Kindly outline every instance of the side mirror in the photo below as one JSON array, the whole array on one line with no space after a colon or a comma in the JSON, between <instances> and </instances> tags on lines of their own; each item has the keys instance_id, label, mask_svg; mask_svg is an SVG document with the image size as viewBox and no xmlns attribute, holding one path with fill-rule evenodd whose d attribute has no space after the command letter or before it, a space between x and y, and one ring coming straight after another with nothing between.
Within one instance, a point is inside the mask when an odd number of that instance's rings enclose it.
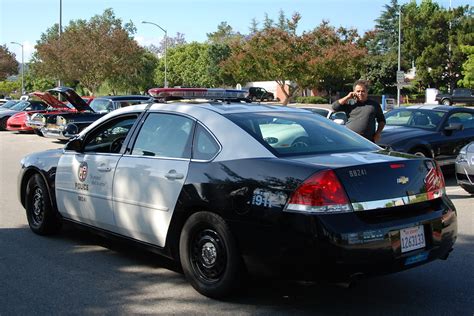
<instances>
[{"instance_id":1,"label":"side mirror","mask_svg":"<svg viewBox=\"0 0 474 316\"><path fill-rule=\"evenodd\" d=\"M444 130L452 132L458 130L460 131L464 129L464 127L462 123L451 123L447 126L446 126Z\"/></svg>"},{"instance_id":2,"label":"side mirror","mask_svg":"<svg viewBox=\"0 0 474 316\"><path fill-rule=\"evenodd\" d=\"M341 125L345 125L345 120L341 119L334 119L333 121L338 124Z\"/></svg>"},{"instance_id":3,"label":"side mirror","mask_svg":"<svg viewBox=\"0 0 474 316\"><path fill-rule=\"evenodd\" d=\"M65 150L67 150L79 152L82 150L82 139L78 138L72 138L65 146Z\"/></svg>"}]
</instances>

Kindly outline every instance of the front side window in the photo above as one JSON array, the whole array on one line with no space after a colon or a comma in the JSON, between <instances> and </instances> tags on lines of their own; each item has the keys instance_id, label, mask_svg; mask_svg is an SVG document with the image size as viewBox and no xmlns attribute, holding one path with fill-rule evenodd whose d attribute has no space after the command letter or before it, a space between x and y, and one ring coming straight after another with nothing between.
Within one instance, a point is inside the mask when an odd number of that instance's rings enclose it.
<instances>
[{"instance_id":1,"label":"front side window","mask_svg":"<svg viewBox=\"0 0 474 316\"><path fill-rule=\"evenodd\" d=\"M410 110L400 110L392 111L385 113L386 125L391 126L404 126L432 130L436 129L445 114L444 112L438 111L416 110Z\"/></svg>"},{"instance_id":2,"label":"front side window","mask_svg":"<svg viewBox=\"0 0 474 316\"><path fill-rule=\"evenodd\" d=\"M137 118L137 114L133 114L115 119L104 124L86 136L84 143L84 152L111 153L119 153L123 143L126 137L130 131Z\"/></svg>"},{"instance_id":3,"label":"front side window","mask_svg":"<svg viewBox=\"0 0 474 316\"><path fill-rule=\"evenodd\" d=\"M228 118L246 131L258 141L273 152L278 156L287 156L311 154L333 153L357 151L371 151L381 149L371 142L344 127L337 124L318 115L304 113L282 112L261 112L259 113L244 113L226 115Z\"/></svg>"},{"instance_id":4,"label":"front side window","mask_svg":"<svg viewBox=\"0 0 474 316\"><path fill-rule=\"evenodd\" d=\"M160 157L181 158L190 158L190 154L191 150L190 145L194 121L189 118L183 116L170 114L158 113L150 113L147 117L138 135L132 151L132 155Z\"/></svg>"}]
</instances>

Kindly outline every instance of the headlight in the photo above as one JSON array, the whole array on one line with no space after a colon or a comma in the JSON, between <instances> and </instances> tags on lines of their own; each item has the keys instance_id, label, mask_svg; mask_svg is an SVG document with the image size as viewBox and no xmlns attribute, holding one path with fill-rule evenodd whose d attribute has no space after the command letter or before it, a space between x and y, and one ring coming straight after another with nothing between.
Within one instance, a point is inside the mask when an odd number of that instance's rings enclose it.
<instances>
[{"instance_id":1,"label":"headlight","mask_svg":"<svg viewBox=\"0 0 474 316\"><path fill-rule=\"evenodd\" d=\"M66 124L66 120L65 118L61 116L57 116L56 120L56 124L59 126L63 126L63 128Z\"/></svg>"},{"instance_id":2,"label":"headlight","mask_svg":"<svg viewBox=\"0 0 474 316\"><path fill-rule=\"evenodd\" d=\"M456 162L459 163L467 162L467 154L466 147L462 149L459 153L456 159Z\"/></svg>"}]
</instances>

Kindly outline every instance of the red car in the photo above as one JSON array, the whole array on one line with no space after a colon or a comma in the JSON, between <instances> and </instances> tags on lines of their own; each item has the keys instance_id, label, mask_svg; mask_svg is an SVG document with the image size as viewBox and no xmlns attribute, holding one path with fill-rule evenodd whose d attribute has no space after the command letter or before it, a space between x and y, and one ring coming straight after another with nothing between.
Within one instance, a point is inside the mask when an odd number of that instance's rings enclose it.
<instances>
[{"instance_id":1,"label":"red car","mask_svg":"<svg viewBox=\"0 0 474 316\"><path fill-rule=\"evenodd\" d=\"M39 129L35 129L27 124L27 122L33 114L38 113L57 114L67 112L76 112L76 109L73 107L60 101L55 97L48 92L34 92L29 95L35 96L41 99L48 104L48 108L46 110L32 111L23 111L16 114L10 117L7 122L7 127L6 129L11 131L34 132L41 136L41 132ZM91 97L83 97L84 100L89 103L93 98Z\"/></svg>"}]
</instances>

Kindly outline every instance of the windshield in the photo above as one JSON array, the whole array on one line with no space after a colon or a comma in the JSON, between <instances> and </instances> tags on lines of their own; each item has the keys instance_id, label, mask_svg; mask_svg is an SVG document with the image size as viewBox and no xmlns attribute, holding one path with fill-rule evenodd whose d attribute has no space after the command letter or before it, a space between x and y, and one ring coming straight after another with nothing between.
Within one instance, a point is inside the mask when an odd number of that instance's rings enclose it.
<instances>
[{"instance_id":1,"label":"windshield","mask_svg":"<svg viewBox=\"0 0 474 316\"><path fill-rule=\"evenodd\" d=\"M419 128L424 129L433 130L437 128L446 112L430 110L412 109L402 109L400 110L393 110L385 113L386 125L391 126L402 126Z\"/></svg>"},{"instance_id":2,"label":"windshield","mask_svg":"<svg viewBox=\"0 0 474 316\"><path fill-rule=\"evenodd\" d=\"M9 109L17 111L22 111L27 107L28 107L30 103L27 101L22 101L18 102L18 103Z\"/></svg>"},{"instance_id":3,"label":"windshield","mask_svg":"<svg viewBox=\"0 0 474 316\"><path fill-rule=\"evenodd\" d=\"M2 109L9 109L19 102L20 101L14 100L10 100L8 101L1 106Z\"/></svg>"},{"instance_id":4,"label":"windshield","mask_svg":"<svg viewBox=\"0 0 474 316\"><path fill-rule=\"evenodd\" d=\"M225 116L242 128L271 151L277 156L288 156L331 153L365 151L372 151L381 149L378 146L344 127L337 124L318 115L307 113L281 112L262 112L258 113L248 113L230 114Z\"/></svg>"}]
</instances>

